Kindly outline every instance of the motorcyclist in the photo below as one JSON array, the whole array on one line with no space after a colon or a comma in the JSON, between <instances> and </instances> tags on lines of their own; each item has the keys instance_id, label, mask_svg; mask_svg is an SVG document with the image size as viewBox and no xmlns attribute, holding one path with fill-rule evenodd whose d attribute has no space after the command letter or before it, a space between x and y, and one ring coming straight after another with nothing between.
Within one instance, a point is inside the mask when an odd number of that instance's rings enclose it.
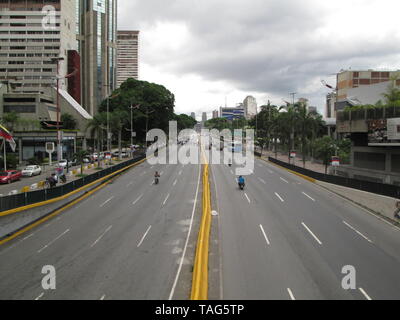
<instances>
[{"instance_id":1,"label":"motorcyclist","mask_svg":"<svg viewBox=\"0 0 400 320\"><path fill-rule=\"evenodd\" d=\"M244 187L245 185L245 180L243 176L239 176L238 181L239 188L240 187Z\"/></svg>"},{"instance_id":2,"label":"motorcyclist","mask_svg":"<svg viewBox=\"0 0 400 320\"><path fill-rule=\"evenodd\" d=\"M158 184L160 176L160 175L157 170L154 175L155 180L155 184Z\"/></svg>"}]
</instances>

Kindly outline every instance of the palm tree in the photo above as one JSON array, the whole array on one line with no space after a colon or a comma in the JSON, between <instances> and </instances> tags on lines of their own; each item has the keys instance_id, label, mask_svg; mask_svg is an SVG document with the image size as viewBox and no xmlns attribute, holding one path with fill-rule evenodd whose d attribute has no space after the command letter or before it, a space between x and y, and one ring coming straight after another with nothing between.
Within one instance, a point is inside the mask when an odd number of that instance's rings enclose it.
<instances>
[{"instance_id":1,"label":"palm tree","mask_svg":"<svg viewBox=\"0 0 400 320\"><path fill-rule=\"evenodd\" d=\"M91 135L92 137L96 137L97 143L97 149L96 146L96 142L95 145L95 150L97 150L98 158L97 156L98 161L98 165L100 168L100 139L105 128L107 116L105 113L97 113L88 123L86 129L91 131Z\"/></svg>"},{"instance_id":2,"label":"palm tree","mask_svg":"<svg viewBox=\"0 0 400 320\"><path fill-rule=\"evenodd\" d=\"M110 118L110 122L111 130L117 133L118 137L118 141L119 159L120 161L122 158L122 132L124 125L129 117L128 118L128 113L125 111L120 110L116 110L111 114Z\"/></svg>"},{"instance_id":3,"label":"palm tree","mask_svg":"<svg viewBox=\"0 0 400 320\"><path fill-rule=\"evenodd\" d=\"M84 170L84 158L85 158L89 155L88 151L84 150L79 150L74 156L74 157L77 161L77 162L81 164L81 174L83 174Z\"/></svg>"}]
</instances>

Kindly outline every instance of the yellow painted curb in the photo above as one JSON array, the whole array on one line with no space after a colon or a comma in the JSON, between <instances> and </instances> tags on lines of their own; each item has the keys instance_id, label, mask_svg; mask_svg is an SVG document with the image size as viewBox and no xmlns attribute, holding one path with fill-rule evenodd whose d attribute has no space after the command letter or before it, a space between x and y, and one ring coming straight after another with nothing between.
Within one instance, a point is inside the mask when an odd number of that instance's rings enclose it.
<instances>
[{"instance_id":1,"label":"yellow painted curb","mask_svg":"<svg viewBox=\"0 0 400 320\"><path fill-rule=\"evenodd\" d=\"M0 217L5 216L24 211L31 209L49 204L63 200L67 198L72 195L91 187L92 186L98 183L108 179L113 176L118 174L142 163L148 159L143 159L125 168L119 170L111 174L101 178L91 183L60 197L45 201L22 207L1 212L0 213Z\"/></svg>"},{"instance_id":2,"label":"yellow painted curb","mask_svg":"<svg viewBox=\"0 0 400 320\"><path fill-rule=\"evenodd\" d=\"M262 158L260 158L260 159L273 165L280 168L285 170L302 178L310 182L315 183L316 183L317 180L313 178L307 176L299 173L295 171L288 169L275 163L274 163Z\"/></svg>"},{"instance_id":3,"label":"yellow painted curb","mask_svg":"<svg viewBox=\"0 0 400 320\"><path fill-rule=\"evenodd\" d=\"M106 186L110 181L106 181L106 182L85 194L80 197L72 202L61 208L57 210L51 214L24 228L20 230L12 235L2 240L0 240L0 246L23 234L41 224L58 215L58 214L83 200L99 190Z\"/></svg>"},{"instance_id":4,"label":"yellow painted curb","mask_svg":"<svg viewBox=\"0 0 400 320\"><path fill-rule=\"evenodd\" d=\"M209 251L209 243L211 227L211 196L209 180L209 165L205 164L203 167L203 185L202 208L202 216L196 251L192 283L191 300L208 300L208 273Z\"/></svg>"},{"instance_id":5,"label":"yellow painted curb","mask_svg":"<svg viewBox=\"0 0 400 320\"><path fill-rule=\"evenodd\" d=\"M30 187L26 186L22 188L20 192L21 193L25 193L30 191Z\"/></svg>"}]
</instances>

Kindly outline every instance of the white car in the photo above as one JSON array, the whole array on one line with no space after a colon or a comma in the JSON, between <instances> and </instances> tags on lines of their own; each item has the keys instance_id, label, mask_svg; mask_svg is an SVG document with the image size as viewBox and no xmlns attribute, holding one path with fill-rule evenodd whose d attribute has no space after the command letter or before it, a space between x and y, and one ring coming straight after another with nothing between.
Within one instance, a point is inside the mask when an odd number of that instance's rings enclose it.
<instances>
[{"instance_id":1,"label":"white car","mask_svg":"<svg viewBox=\"0 0 400 320\"><path fill-rule=\"evenodd\" d=\"M36 175L40 175L42 171L41 167L37 165L30 165L32 166L27 166L26 168L22 170L22 176L31 177Z\"/></svg>"}]
</instances>

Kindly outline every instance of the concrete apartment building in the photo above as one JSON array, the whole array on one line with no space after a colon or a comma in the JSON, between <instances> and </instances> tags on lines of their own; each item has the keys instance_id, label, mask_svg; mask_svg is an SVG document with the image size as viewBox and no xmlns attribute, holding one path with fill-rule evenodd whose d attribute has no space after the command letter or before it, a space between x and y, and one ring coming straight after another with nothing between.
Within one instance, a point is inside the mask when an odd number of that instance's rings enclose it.
<instances>
[{"instance_id":1,"label":"concrete apartment building","mask_svg":"<svg viewBox=\"0 0 400 320\"><path fill-rule=\"evenodd\" d=\"M204 112L202 114L202 122L205 123L208 119L207 114L208 113Z\"/></svg>"},{"instance_id":2,"label":"concrete apartment building","mask_svg":"<svg viewBox=\"0 0 400 320\"><path fill-rule=\"evenodd\" d=\"M387 71L383 72L370 70L368 71L344 71L338 75L338 92L335 110L337 117L337 132L350 138L352 142L351 155L351 166L341 166L337 172L342 176L376 182L400 185L400 107L373 108L358 110L351 110L351 106L364 105L374 105L379 101L384 102L383 94L392 86L400 87L399 71ZM348 106L349 110L343 111Z\"/></svg>"},{"instance_id":3,"label":"concrete apartment building","mask_svg":"<svg viewBox=\"0 0 400 320\"><path fill-rule=\"evenodd\" d=\"M256 116L257 112L257 102L255 98L251 96L247 96L243 102L243 104L245 112L245 117L248 121L249 120L255 116Z\"/></svg>"},{"instance_id":4,"label":"concrete apartment building","mask_svg":"<svg viewBox=\"0 0 400 320\"><path fill-rule=\"evenodd\" d=\"M357 88L368 87L372 85L390 81L390 80L398 75L400 75L400 71L373 71L375 70L362 71L346 70L340 72L337 76L337 92L336 111L344 109L347 105L348 100L352 98L351 90ZM396 85L400 85L400 79L395 81Z\"/></svg>"},{"instance_id":5,"label":"concrete apartment building","mask_svg":"<svg viewBox=\"0 0 400 320\"><path fill-rule=\"evenodd\" d=\"M70 51L77 51L75 29L75 1L71 0L35 1L25 1L5 0L0 2L0 81L9 81L16 92L25 93L40 92L55 85L57 65L50 59L60 57L64 59L60 62L60 69L59 73L62 78L68 73L68 56ZM66 91L67 85L66 80L60 80L60 87Z\"/></svg>"},{"instance_id":6,"label":"concrete apartment building","mask_svg":"<svg viewBox=\"0 0 400 320\"><path fill-rule=\"evenodd\" d=\"M81 58L82 74L81 78L82 86L82 104L87 111L93 116L97 113L100 103L116 89L117 57L117 0L66 0L75 2L76 16L76 23L77 45Z\"/></svg>"},{"instance_id":7,"label":"concrete apartment building","mask_svg":"<svg viewBox=\"0 0 400 320\"><path fill-rule=\"evenodd\" d=\"M124 82L129 78L132 78L138 80L139 78L139 31L118 31L117 34L117 89Z\"/></svg>"},{"instance_id":8,"label":"concrete apartment building","mask_svg":"<svg viewBox=\"0 0 400 320\"><path fill-rule=\"evenodd\" d=\"M214 110L212 113L212 118L215 119L219 117L219 111L218 110Z\"/></svg>"}]
</instances>

